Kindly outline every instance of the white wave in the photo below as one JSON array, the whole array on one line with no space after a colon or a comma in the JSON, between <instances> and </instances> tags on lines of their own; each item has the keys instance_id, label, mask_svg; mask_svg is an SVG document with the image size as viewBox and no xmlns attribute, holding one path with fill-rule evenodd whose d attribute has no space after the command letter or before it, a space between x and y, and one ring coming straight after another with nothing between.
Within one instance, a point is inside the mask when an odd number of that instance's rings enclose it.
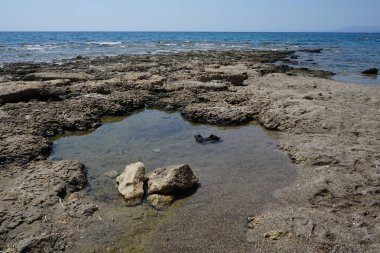
<instances>
[{"instance_id":1,"label":"white wave","mask_svg":"<svg viewBox=\"0 0 380 253\"><path fill-rule=\"evenodd\" d=\"M51 45L47 45L44 47L48 50L58 49L59 47L60 46Z\"/></svg>"},{"instance_id":2,"label":"white wave","mask_svg":"<svg viewBox=\"0 0 380 253\"><path fill-rule=\"evenodd\" d=\"M40 45L25 45L24 49L28 51L41 51L46 50Z\"/></svg>"},{"instance_id":3,"label":"white wave","mask_svg":"<svg viewBox=\"0 0 380 253\"><path fill-rule=\"evenodd\" d=\"M201 47L212 47L216 45L212 43L211 43L195 43L196 46Z\"/></svg>"},{"instance_id":4,"label":"white wave","mask_svg":"<svg viewBox=\"0 0 380 253\"><path fill-rule=\"evenodd\" d=\"M95 42L87 42L84 44L89 44L89 45L93 44L98 45L110 45L108 46L117 45L121 45L122 43L121 41L113 42L109 41L105 41L97 42L93 41Z\"/></svg>"}]
</instances>

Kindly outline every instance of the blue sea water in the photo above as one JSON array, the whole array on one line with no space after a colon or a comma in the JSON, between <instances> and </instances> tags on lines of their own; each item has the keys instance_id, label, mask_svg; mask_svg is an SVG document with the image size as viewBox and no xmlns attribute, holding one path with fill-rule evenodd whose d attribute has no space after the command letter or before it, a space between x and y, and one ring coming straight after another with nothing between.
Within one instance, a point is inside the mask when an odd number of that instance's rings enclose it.
<instances>
[{"instance_id":1,"label":"blue sea water","mask_svg":"<svg viewBox=\"0 0 380 253\"><path fill-rule=\"evenodd\" d=\"M366 84L380 85L380 78L360 75L360 72L371 67L380 68L380 33L247 33L169 32L0 32L0 65L4 63L26 61L38 61L49 62L74 57L78 55L89 56L112 56L124 54L154 54L200 50L238 50L255 49L278 50L295 50L307 48L323 48L322 54L297 53L301 57L297 60L299 64L294 67L306 67L316 69L330 70L336 73L335 79L343 81Z\"/></svg>"}]
</instances>

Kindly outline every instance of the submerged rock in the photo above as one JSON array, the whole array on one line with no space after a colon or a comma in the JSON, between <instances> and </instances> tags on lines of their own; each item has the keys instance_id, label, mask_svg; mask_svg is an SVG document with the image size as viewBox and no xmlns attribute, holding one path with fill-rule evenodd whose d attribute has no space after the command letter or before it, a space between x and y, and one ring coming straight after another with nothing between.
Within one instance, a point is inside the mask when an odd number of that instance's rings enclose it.
<instances>
[{"instance_id":1,"label":"submerged rock","mask_svg":"<svg viewBox=\"0 0 380 253\"><path fill-rule=\"evenodd\" d=\"M151 205L158 210L163 210L169 207L174 201L174 196L170 195L165 195L153 194L148 197L147 200L149 203Z\"/></svg>"},{"instance_id":2,"label":"submerged rock","mask_svg":"<svg viewBox=\"0 0 380 253\"><path fill-rule=\"evenodd\" d=\"M148 184L148 190L151 195L155 193L160 194L168 194L175 191L180 190L184 190L190 188L198 182L198 178L194 174L190 167L187 165L177 165L168 167L156 169L149 177Z\"/></svg>"},{"instance_id":3,"label":"submerged rock","mask_svg":"<svg viewBox=\"0 0 380 253\"><path fill-rule=\"evenodd\" d=\"M111 178L114 178L118 176L118 174L117 170L108 170L110 171L105 171L107 172L103 173L103 176Z\"/></svg>"},{"instance_id":4,"label":"submerged rock","mask_svg":"<svg viewBox=\"0 0 380 253\"><path fill-rule=\"evenodd\" d=\"M139 162L125 166L126 167L122 174L117 177L116 180L120 194L122 194L126 200L131 201L141 199L144 195L144 183L145 167L143 163Z\"/></svg>"},{"instance_id":5,"label":"submerged rock","mask_svg":"<svg viewBox=\"0 0 380 253\"><path fill-rule=\"evenodd\" d=\"M263 237L268 238L272 240L278 240L285 236L288 233L283 231L278 230L274 230L269 232L268 232L263 235L265 236Z\"/></svg>"},{"instance_id":6,"label":"submerged rock","mask_svg":"<svg viewBox=\"0 0 380 253\"><path fill-rule=\"evenodd\" d=\"M379 70L376 68L370 68L362 72L362 74L371 75L377 75Z\"/></svg>"}]
</instances>

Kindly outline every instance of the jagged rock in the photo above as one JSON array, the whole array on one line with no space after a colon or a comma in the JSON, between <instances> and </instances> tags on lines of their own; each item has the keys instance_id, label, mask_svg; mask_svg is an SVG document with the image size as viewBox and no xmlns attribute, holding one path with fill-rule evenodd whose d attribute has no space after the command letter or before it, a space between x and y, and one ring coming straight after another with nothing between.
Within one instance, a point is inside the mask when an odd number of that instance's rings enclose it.
<instances>
[{"instance_id":1,"label":"jagged rock","mask_svg":"<svg viewBox=\"0 0 380 253\"><path fill-rule=\"evenodd\" d=\"M163 210L169 207L174 201L174 196L169 195L165 195L153 194L148 197L147 200L149 203L151 205L158 210Z\"/></svg>"},{"instance_id":2,"label":"jagged rock","mask_svg":"<svg viewBox=\"0 0 380 253\"><path fill-rule=\"evenodd\" d=\"M169 167L156 169L149 177L148 186L148 190L150 194L156 193L159 194L168 194L174 191L187 189L191 187L198 182L198 178L194 175L191 169L188 165L175 165Z\"/></svg>"},{"instance_id":3,"label":"jagged rock","mask_svg":"<svg viewBox=\"0 0 380 253\"><path fill-rule=\"evenodd\" d=\"M126 167L122 174L117 177L116 181L118 184L118 188L119 192L123 195L126 200L137 200L143 197L144 193L144 183L145 167L143 163L139 162L125 166Z\"/></svg>"},{"instance_id":4,"label":"jagged rock","mask_svg":"<svg viewBox=\"0 0 380 253\"><path fill-rule=\"evenodd\" d=\"M370 68L362 72L362 74L371 75L377 75L378 73L378 69L376 68Z\"/></svg>"}]
</instances>

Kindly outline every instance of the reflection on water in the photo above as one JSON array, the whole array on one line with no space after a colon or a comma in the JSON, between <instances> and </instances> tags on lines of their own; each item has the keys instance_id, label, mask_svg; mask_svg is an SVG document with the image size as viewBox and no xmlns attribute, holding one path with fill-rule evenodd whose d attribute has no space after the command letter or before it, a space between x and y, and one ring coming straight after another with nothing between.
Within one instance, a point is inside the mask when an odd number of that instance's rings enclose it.
<instances>
[{"instance_id":1,"label":"reflection on water","mask_svg":"<svg viewBox=\"0 0 380 253\"><path fill-rule=\"evenodd\" d=\"M289 183L295 176L295 171L287 157L276 150L276 143L267 137L260 127L253 125L230 128L224 128L206 125L194 125L182 119L179 113L167 113L155 110L147 110L125 118L115 118L116 123L111 119L106 119L104 124L99 128L86 135L72 136L65 136L55 141L51 160L72 159L82 161L86 166L89 178L88 194L99 203L100 209L103 205L108 208L104 218L110 217L124 220L123 224L118 223L108 228L97 227L89 234L83 247L99 244L99 250L103 247L120 248L126 251L141 251L146 247L147 233L151 233L150 238L158 241L162 239L157 236L157 229L174 233L170 228L172 223L179 224L190 234L198 226L204 226L205 235L200 234L198 244L202 247L202 237L212 236L207 232L215 230L215 220L207 218L211 215L230 229L224 231L230 235L214 234L220 236L231 237L231 242L226 239L230 246L240 242L236 236L241 237L245 231L241 227L244 218L263 207L267 201L273 201L271 192ZM201 186L195 194L188 198L176 202L169 210L162 212L155 211L146 204L136 207L127 207L119 197L115 183L115 177L123 170L126 165L138 161L144 162L147 168L147 173L158 167L176 164L189 164L200 180ZM195 134L206 136L213 134L223 137L222 143L201 145L194 141ZM192 215L192 223L182 221L190 218L188 214ZM186 241L186 234L180 236ZM112 238L107 234L112 231ZM119 237L115 231L120 231Z\"/></svg>"}]
</instances>

